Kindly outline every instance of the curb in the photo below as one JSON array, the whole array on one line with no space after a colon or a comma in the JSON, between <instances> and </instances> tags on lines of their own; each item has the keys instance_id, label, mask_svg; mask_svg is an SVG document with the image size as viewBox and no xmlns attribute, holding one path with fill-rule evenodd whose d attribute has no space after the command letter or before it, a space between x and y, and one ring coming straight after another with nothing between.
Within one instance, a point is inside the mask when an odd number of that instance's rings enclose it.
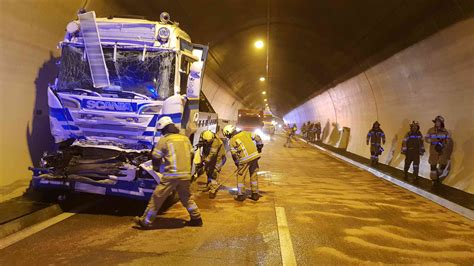
<instances>
[{"instance_id":1,"label":"curb","mask_svg":"<svg viewBox=\"0 0 474 266\"><path fill-rule=\"evenodd\" d=\"M0 226L0 239L20 231L26 228L31 226L49 219L63 213L63 212L59 205L55 203L55 205L50 206L37 211L25 216L15 219Z\"/></svg>"},{"instance_id":2,"label":"curb","mask_svg":"<svg viewBox=\"0 0 474 266\"><path fill-rule=\"evenodd\" d=\"M307 141L303 139L298 137L298 139L316 148L317 148L331 156L346 162L355 166L361 169L369 172L376 176L412 192L429 200L454 212L462 216L471 220L474 220L474 211L450 201L443 198L439 196L402 181L398 179L384 173L378 170L360 163L324 148L312 143L308 143Z\"/></svg>"}]
</instances>

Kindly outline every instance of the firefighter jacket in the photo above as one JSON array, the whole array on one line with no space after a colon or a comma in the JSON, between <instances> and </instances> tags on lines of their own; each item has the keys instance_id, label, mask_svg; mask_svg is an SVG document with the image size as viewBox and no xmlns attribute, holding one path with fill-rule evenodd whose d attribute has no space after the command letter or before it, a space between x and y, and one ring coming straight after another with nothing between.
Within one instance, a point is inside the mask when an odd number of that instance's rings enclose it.
<instances>
[{"instance_id":1,"label":"firefighter jacket","mask_svg":"<svg viewBox=\"0 0 474 266\"><path fill-rule=\"evenodd\" d=\"M384 132L380 128L376 129L372 128L368 133L367 138L367 143L371 142L371 145L375 145L380 146L381 142L385 143L385 136Z\"/></svg>"},{"instance_id":2,"label":"firefighter jacket","mask_svg":"<svg viewBox=\"0 0 474 266\"><path fill-rule=\"evenodd\" d=\"M191 173L191 166L193 154L193 148L189 140L186 136L179 134L166 134L165 136L161 137L159 141L152 151L152 160L160 162L164 161L164 176L180 178L189 178Z\"/></svg>"},{"instance_id":3,"label":"firefighter jacket","mask_svg":"<svg viewBox=\"0 0 474 266\"><path fill-rule=\"evenodd\" d=\"M256 134L245 131L241 131L233 136L229 141L231 153L235 163L241 165L260 158L260 154L257 149L257 145L262 145L262 141L260 137Z\"/></svg>"},{"instance_id":4,"label":"firefighter jacket","mask_svg":"<svg viewBox=\"0 0 474 266\"><path fill-rule=\"evenodd\" d=\"M207 165L221 165L223 159L226 155L226 151L224 145L224 144L220 138L215 137L212 142L212 143L205 145L206 148L209 147L209 151L208 149L204 149L203 156L203 160L206 164Z\"/></svg>"},{"instance_id":5,"label":"firefighter jacket","mask_svg":"<svg viewBox=\"0 0 474 266\"><path fill-rule=\"evenodd\" d=\"M410 153L423 154L425 151L422 133L419 131L415 132L409 131L405 136L402 142L402 152L405 153Z\"/></svg>"},{"instance_id":6,"label":"firefighter jacket","mask_svg":"<svg viewBox=\"0 0 474 266\"><path fill-rule=\"evenodd\" d=\"M448 131L444 128L439 128L434 127L430 128L425 136L425 141L430 144L430 152L429 163L433 165L438 163L442 164L446 164L452 154L453 144L451 137Z\"/></svg>"}]
</instances>

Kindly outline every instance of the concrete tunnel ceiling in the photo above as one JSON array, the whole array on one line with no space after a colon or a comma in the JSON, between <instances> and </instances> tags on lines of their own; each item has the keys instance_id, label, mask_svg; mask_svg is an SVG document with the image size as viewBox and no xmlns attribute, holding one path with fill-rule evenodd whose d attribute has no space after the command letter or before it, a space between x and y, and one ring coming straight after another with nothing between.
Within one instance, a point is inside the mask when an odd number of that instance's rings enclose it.
<instances>
[{"instance_id":1,"label":"concrete tunnel ceiling","mask_svg":"<svg viewBox=\"0 0 474 266\"><path fill-rule=\"evenodd\" d=\"M263 0L231 1L213 0L194 1L188 0L160 1L137 0L133 1L116 0L116 2L131 14L142 15L150 19L158 20L160 12L165 11L170 12L172 20L180 22L180 26L190 34L194 42L210 45L210 53L208 67L223 80L242 100L245 105L258 108L263 106L263 89L268 91L267 97L273 111L279 115L283 115L313 95L317 94L354 75L400 50L457 21L466 16L466 10L473 10L474 2L458 0L391 0L387 1L371 0L356 1L352 0L312 1ZM258 39L263 40L269 49L269 70L267 81L261 83L258 77L266 75L266 49L257 50L253 44ZM265 39L269 28L269 42Z\"/></svg>"}]
</instances>

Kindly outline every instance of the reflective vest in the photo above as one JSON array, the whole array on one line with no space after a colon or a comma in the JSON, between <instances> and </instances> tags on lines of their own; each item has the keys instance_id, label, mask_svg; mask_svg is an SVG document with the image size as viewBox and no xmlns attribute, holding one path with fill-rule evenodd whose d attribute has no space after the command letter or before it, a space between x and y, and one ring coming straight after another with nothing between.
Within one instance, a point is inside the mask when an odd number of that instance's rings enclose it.
<instances>
[{"instance_id":1,"label":"reflective vest","mask_svg":"<svg viewBox=\"0 0 474 266\"><path fill-rule=\"evenodd\" d=\"M236 163L241 164L247 163L256 159L260 158L260 155L257 149L256 145L254 141L258 142L260 145L261 141L259 136L255 134L245 131L241 131L235 135L231 138L229 143L230 145L231 153Z\"/></svg>"},{"instance_id":2,"label":"reflective vest","mask_svg":"<svg viewBox=\"0 0 474 266\"><path fill-rule=\"evenodd\" d=\"M189 140L186 136L179 134L166 134L165 136L161 137L157 145L153 148L152 155L153 160L164 160L164 171L163 175L171 177L189 177L191 173L191 162L193 153L193 149L191 144Z\"/></svg>"},{"instance_id":3,"label":"reflective vest","mask_svg":"<svg viewBox=\"0 0 474 266\"><path fill-rule=\"evenodd\" d=\"M214 160L218 165L222 160L224 156L225 158L226 151L224 145L224 144L220 138L215 137L210 145L205 145L205 148L209 148L209 150L205 149L206 153L205 151L203 155L203 159L208 164L213 162Z\"/></svg>"}]
</instances>

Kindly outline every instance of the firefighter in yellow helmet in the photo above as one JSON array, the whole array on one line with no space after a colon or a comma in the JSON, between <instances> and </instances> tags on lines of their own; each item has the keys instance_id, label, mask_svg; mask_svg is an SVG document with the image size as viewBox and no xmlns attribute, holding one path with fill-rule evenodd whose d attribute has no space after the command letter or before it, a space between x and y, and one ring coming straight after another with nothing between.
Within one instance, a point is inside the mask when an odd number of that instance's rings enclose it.
<instances>
[{"instance_id":1,"label":"firefighter in yellow helmet","mask_svg":"<svg viewBox=\"0 0 474 266\"><path fill-rule=\"evenodd\" d=\"M453 144L452 139L449 132L445 127L445 119L441 116L437 116L432 122L434 123L434 127L430 128L425 136L425 141L430 144L429 156L428 160L431 168L430 177L434 184L440 183L442 178L445 178L449 169L450 156L451 156L453 148Z\"/></svg>"},{"instance_id":2,"label":"firefighter in yellow helmet","mask_svg":"<svg viewBox=\"0 0 474 266\"><path fill-rule=\"evenodd\" d=\"M189 226L202 226L202 221L198 207L194 201L190 190L191 176L191 166L193 155L193 148L189 140L186 136L179 134L179 130L174 124L170 117L164 116L159 119L157 123L157 129L161 131L162 136L152 151L152 162L154 171L159 172L161 164L164 163L164 172L159 183L152 195L144 214L140 217L135 217L134 221L139 227L147 228L151 226L156 217L157 213L165 200L174 189L178 194L181 202L191 216L191 220L185 224Z\"/></svg>"},{"instance_id":3,"label":"firefighter in yellow helmet","mask_svg":"<svg viewBox=\"0 0 474 266\"><path fill-rule=\"evenodd\" d=\"M245 179L250 178L251 189L252 193L250 198L256 202L260 197L258 189L258 178L257 174L259 166L258 163L263 146L260 136L246 131L237 131L233 125L228 125L223 129L223 133L229 140L229 144L232 156L237 168L237 194L234 200L241 201L245 201Z\"/></svg>"},{"instance_id":4,"label":"firefighter in yellow helmet","mask_svg":"<svg viewBox=\"0 0 474 266\"><path fill-rule=\"evenodd\" d=\"M202 162L198 167L197 172L200 172L200 168L201 169L205 170L208 178L207 186L209 193L209 198L215 198L219 187L219 179L218 179L220 172L226 161L226 151L223 143L221 139L216 136L216 134L209 130L206 130L201 133L200 140L200 145L202 148Z\"/></svg>"}]
</instances>

